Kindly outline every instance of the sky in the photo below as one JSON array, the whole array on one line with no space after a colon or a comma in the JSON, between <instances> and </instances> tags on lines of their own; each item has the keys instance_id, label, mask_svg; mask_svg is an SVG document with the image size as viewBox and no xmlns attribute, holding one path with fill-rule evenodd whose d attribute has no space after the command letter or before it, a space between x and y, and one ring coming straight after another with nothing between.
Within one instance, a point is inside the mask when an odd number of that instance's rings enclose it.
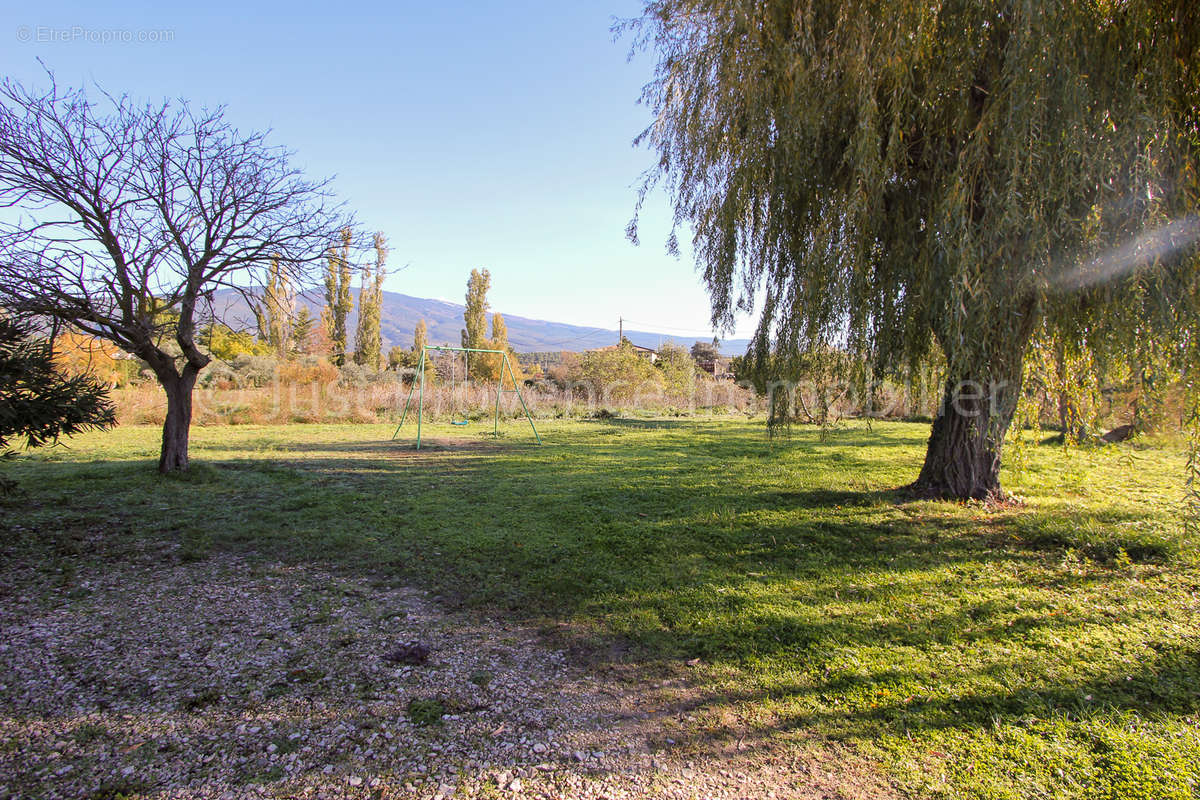
<instances>
[{"instance_id":1,"label":"sky","mask_svg":"<svg viewBox=\"0 0 1200 800\"><path fill-rule=\"evenodd\" d=\"M678 259L665 251L672 210L663 192L649 196L641 220L641 246L625 239L642 174L656 161L652 151L631 144L652 118L637 101L654 68L650 53L629 58L629 38L613 41L613 20L639 15L638 0L542 0L316 4L111 2L86 3L29 4L8 15L0 55L1 73L29 86L47 83L41 60L63 86L93 85L142 100L181 98L197 106L225 105L227 117L241 130L271 130L271 141L295 151L295 162L311 177L335 176L333 186L367 231L383 231L392 249L386 290L462 303L470 269L487 268L492 273L491 306L509 314L612 329L623 316L629 327L700 338L711 332L709 300L687 247ZM742 319L733 335L748 336L754 321Z\"/></svg>"}]
</instances>

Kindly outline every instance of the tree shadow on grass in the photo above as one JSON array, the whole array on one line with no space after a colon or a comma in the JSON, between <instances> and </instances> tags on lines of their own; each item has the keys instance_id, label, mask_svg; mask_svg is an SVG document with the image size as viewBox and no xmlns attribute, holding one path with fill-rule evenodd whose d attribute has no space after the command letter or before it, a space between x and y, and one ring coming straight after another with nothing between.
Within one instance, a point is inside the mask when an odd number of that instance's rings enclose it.
<instances>
[{"instance_id":1,"label":"tree shadow on grass","mask_svg":"<svg viewBox=\"0 0 1200 800\"><path fill-rule=\"evenodd\" d=\"M865 508L886 505L896 505L913 500L912 496L904 488L855 490L829 488L794 491L785 490L760 492L753 498L753 502L765 507L793 508L848 507Z\"/></svg>"},{"instance_id":2,"label":"tree shadow on grass","mask_svg":"<svg viewBox=\"0 0 1200 800\"><path fill-rule=\"evenodd\" d=\"M877 442L872 458L843 453L834 470L828 461L703 432L633 446L596 440L542 448L509 444L473 452L411 450L399 442L280 443L281 461L214 461L201 482L132 481L121 465L42 465L44 475L86 474L89 495L61 498L67 506L104 497L113 502L112 516L136 521L140 506L121 507L141 491L155 504L184 506L180 493L202 492L207 512L191 522L217 546L251 548L276 559L326 562L432 588L453 604L509 617L562 620L609 657L677 664L697 658L738 675L745 686L774 682L768 689L698 695L697 707L779 704L779 719L762 732L813 725L835 736L869 737L880 731L986 724L991 715L1008 719L1030 708L1058 708L1081 691L1119 708L1138 709L1135 693L1082 674L1064 682L1026 661L1056 639L1069 643L1106 627L1151 633L1153 608L1137 606L1125 574L1084 561L1057 566L1067 549L1105 548L1154 561L1154 549L1137 550L1145 535L1135 509L1075 510L1012 508L996 512L949 503L909 502L901 490L843 489L848 466L863 485L890 485L886 453L912 446L907 439ZM1185 657L1171 708L1194 707L1196 681ZM771 677L766 664L804 676L792 684ZM955 672L964 689L956 698L949 685ZM1147 688L1148 708L1164 707ZM222 449L263 452L251 444Z\"/></svg>"},{"instance_id":3,"label":"tree shadow on grass","mask_svg":"<svg viewBox=\"0 0 1200 800\"><path fill-rule=\"evenodd\" d=\"M700 421L686 418L652 418L648 419L617 417L600 419L586 419L582 421L590 425L605 426L643 430L675 430L698 429L704 424Z\"/></svg>"},{"instance_id":4,"label":"tree shadow on grass","mask_svg":"<svg viewBox=\"0 0 1200 800\"><path fill-rule=\"evenodd\" d=\"M921 692L928 676L903 670L884 668L867 675L841 675L800 683L780 683L764 689L688 692L661 712L665 715L729 719L728 709L767 708L771 713L751 715L722 728L704 727L674 732L658 745L691 753L722 752L735 742L738 749L770 746L782 733L818 731L834 740L877 741L880 736L905 737L955 730L953 737L984 735L1002 725L1018 728L1047 742L1063 736L1076 739L1067 745L1106 752L1111 743L1095 738L1097 730L1111 729L1113 717L1141 727L1169 717L1186 721L1200 710L1200 650L1179 646L1161 651L1156 657L1115 672L1081 675L1071 682L1042 675L1000 691L970 688L972 675L962 674L962 690L945 687L934 695ZM1185 740L1165 729L1148 734L1173 741L1196 756L1198 740ZM1049 747L1061 750L1063 742ZM1155 764L1145 764L1153 772Z\"/></svg>"}]
</instances>

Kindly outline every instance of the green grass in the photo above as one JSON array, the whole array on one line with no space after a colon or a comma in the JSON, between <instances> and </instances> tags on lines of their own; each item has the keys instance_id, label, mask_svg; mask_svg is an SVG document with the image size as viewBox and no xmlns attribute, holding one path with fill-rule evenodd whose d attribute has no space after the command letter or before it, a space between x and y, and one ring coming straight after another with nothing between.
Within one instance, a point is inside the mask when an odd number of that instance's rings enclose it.
<instances>
[{"instance_id":1,"label":"green grass","mask_svg":"<svg viewBox=\"0 0 1200 800\"><path fill-rule=\"evenodd\" d=\"M424 726L440 724L442 716L448 712L442 701L435 699L414 698L409 701L407 711L409 720L415 725Z\"/></svg>"},{"instance_id":2,"label":"green grass","mask_svg":"<svg viewBox=\"0 0 1200 800\"><path fill-rule=\"evenodd\" d=\"M694 737L675 746L701 748L724 736L779 743L836 740L856 747L917 796L961 798L1190 798L1200 796L1200 579L1196 543L1184 539L1178 518L1184 457L1178 449L1128 445L1067 453L1058 447L1031 447L1004 483L1026 502L1005 509L907 499L893 490L914 478L929 427L913 424L850 425L823 442L812 429L768 443L760 425L695 419L542 423L544 447L515 425L497 445L476 429L426 426L428 449L414 454L410 441L391 443L387 426L220 427L194 430L190 476L162 479L153 473L158 431L142 427L86 436L4 467L29 493L4 510L14 567L59 585L90 568L87 560L120 557L121 543L149 537L177 541L184 560L230 549L370 571L434 589L448 602L506 615L563 622L578 635L640 659L671 665L697 659ZM455 437L471 446L439 449L436 440ZM95 553L89 535L105 532L106 549Z\"/></svg>"}]
</instances>

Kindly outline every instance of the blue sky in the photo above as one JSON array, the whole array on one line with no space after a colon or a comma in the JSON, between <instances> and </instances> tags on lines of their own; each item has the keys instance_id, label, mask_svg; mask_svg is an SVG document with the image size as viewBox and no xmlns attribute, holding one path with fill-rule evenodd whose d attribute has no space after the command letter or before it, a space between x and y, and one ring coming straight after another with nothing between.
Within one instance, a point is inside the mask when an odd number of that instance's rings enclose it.
<instances>
[{"instance_id":1,"label":"blue sky","mask_svg":"<svg viewBox=\"0 0 1200 800\"><path fill-rule=\"evenodd\" d=\"M108 91L143 98L182 97L197 105L226 105L229 118L242 129L272 128L274 142L288 146L311 176L336 175L335 187L368 230L383 230L392 245L392 266L409 265L388 279L387 290L461 302L470 269L485 266L493 273L492 306L506 313L615 328L619 315L683 339L709 331L709 301L688 252L677 260L664 252L671 211L663 195L652 196L643 215L641 247L624 239L640 175L655 161L652 152L630 146L651 117L636 101L654 66L645 54L627 62L629 41L612 41L612 19L638 15L637 0L533 0L505 3L451 0L437 3L342 3L311 8L298 3L178 4L122 2L31 4L7 16L9 43L0 49L2 73L25 83L44 83L40 57L63 84L97 83ZM135 41L96 41L108 31L127 32ZM743 320L738 332L745 336L753 325Z\"/></svg>"}]
</instances>

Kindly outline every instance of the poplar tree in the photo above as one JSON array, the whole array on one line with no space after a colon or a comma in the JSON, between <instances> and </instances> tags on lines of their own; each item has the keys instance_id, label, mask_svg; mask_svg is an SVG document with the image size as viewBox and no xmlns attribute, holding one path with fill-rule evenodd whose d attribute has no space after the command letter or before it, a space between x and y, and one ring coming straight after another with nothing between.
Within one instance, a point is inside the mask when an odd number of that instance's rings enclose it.
<instances>
[{"instance_id":1,"label":"poplar tree","mask_svg":"<svg viewBox=\"0 0 1200 800\"><path fill-rule=\"evenodd\" d=\"M487 269L479 270L473 269L469 277L464 314L465 327L462 333L462 346L468 348L486 348L487 338L487 312L488 308L487 293L490 287L490 274ZM475 353L467 353L468 370L473 374L485 361L479 357L487 354Z\"/></svg>"},{"instance_id":2,"label":"poplar tree","mask_svg":"<svg viewBox=\"0 0 1200 800\"><path fill-rule=\"evenodd\" d=\"M423 349L428 343L427 324L423 318L416 323L414 330L414 341L410 361L414 367L419 366ZM437 369L433 358L428 358L425 364L424 373L424 379L429 385L437 382Z\"/></svg>"},{"instance_id":3,"label":"poplar tree","mask_svg":"<svg viewBox=\"0 0 1200 800\"><path fill-rule=\"evenodd\" d=\"M521 380L519 369L515 353L509 345L507 327L503 316L498 312L492 315L492 335L489 349L498 350L509 354L509 360L513 373L513 378ZM490 380L508 380L511 385L512 379L507 376L503 366L503 356L492 354L487 354L485 376Z\"/></svg>"},{"instance_id":4,"label":"poplar tree","mask_svg":"<svg viewBox=\"0 0 1200 800\"><path fill-rule=\"evenodd\" d=\"M786 367L808 353L837 350L855 370L867 364L877 375L939 355L946 366L943 397L915 488L927 495L974 498L998 495L1002 445L1021 392L1025 356L1033 334L1043 324L1075 341L1133 351L1142 343L1157 342L1177 356L1197 328L1195 243L1200 231L1200 10L1189 0L942 0L811 0L800 5L789 0L653 0L627 28L658 56L657 73L643 95L655 119L639 139L656 151L659 163L641 192L662 185L673 200L677 221L691 226L695 255L712 300L714 324L729 329L736 311L759 310L759 324L748 355L754 364ZM628 233L636 241L636 215Z\"/></svg>"},{"instance_id":5,"label":"poplar tree","mask_svg":"<svg viewBox=\"0 0 1200 800\"><path fill-rule=\"evenodd\" d=\"M286 358L291 349L291 342L295 304L295 293L288 277L281 269L279 259L273 258L268 269L268 279L262 297L251 304L259 332L259 338L269 346L276 356L282 359Z\"/></svg>"},{"instance_id":6,"label":"poplar tree","mask_svg":"<svg viewBox=\"0 0 1200 800\"><path fill-rule=\"evenodd\" d=\"M331 361L338 366L344 365L347 348L347 330L346 323L348 315L353 309L353 300L351 286L350 252L352 240L352 231L348 228L341 230L341 246L331 248L327 256L324 280L325 294L325 306L322 311L322 319L332 345Z\"/></svg>"},{"instance_id":7,"label":"poplar tree","mask_svg":"<svg viewBox=\"0 0 1200 800\"><path fill-rule=\"evenodd\" d=\"M388 251L386 240L382 233L377 232L373 238L373 246L375 253L374 269L367 267L363 269L359 295L359 312L355 340L354 360L356 364L369 366L377 370L381 368L382 354L381 320L382 310L382 288Z\"/></svg>"},{"instance_id":8,"label":"poplar tree","mask_svg":"<svg viewBox=\"0 0 1200 800\"><path fill-rule=\"evenodd\" d=\"M413 352L419 356L423 349L428 343L427 325L423 317L417 323L414 329L414 337Z\"/></svg>"},{"instance_id":9,"label":"poplar tree","mask_svg":"<svg viewBox=\"0 0 1200 800\"><path fill-rule=\"evenodd\" d=\"M497 312L492 315L492 339L493 349L506 350L508 346L508 335L506 323L501 313Z\"/></svg>"}]
</instances>

